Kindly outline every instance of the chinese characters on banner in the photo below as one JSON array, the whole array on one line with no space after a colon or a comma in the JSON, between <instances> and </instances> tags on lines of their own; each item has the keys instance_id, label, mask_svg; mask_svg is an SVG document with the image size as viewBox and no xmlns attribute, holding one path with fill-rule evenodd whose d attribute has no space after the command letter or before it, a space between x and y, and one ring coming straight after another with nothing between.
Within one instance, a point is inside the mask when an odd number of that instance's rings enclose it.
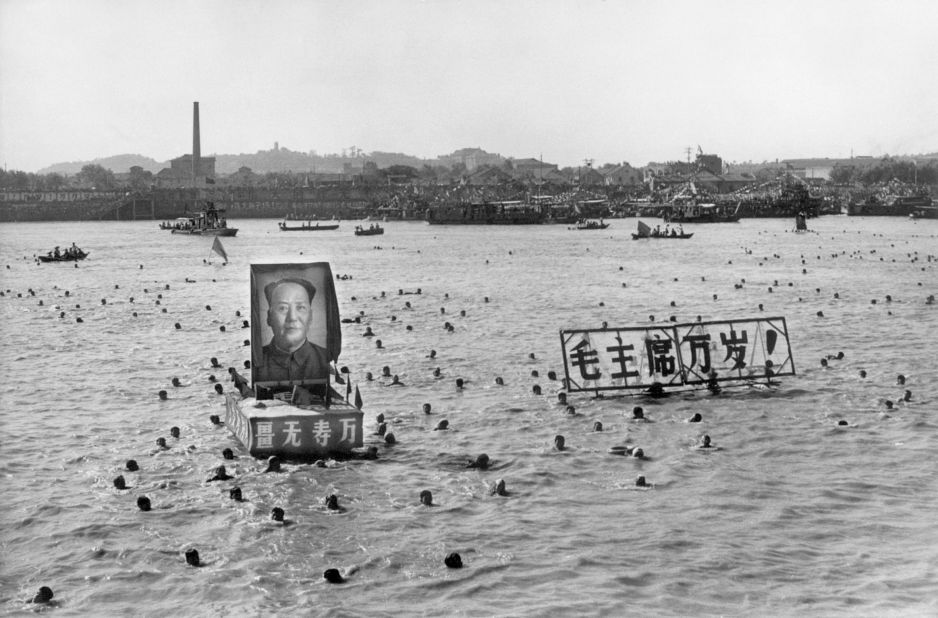
<instances>
[{"instance_id":1,"label":"chinese characters on banner","mask_svg":"<svg viewBox=\"0 0 938 618\"><path fill-rule=\"evenodd\" d=\"M638 389L645 389L656 383L669 387L705 384L709 381L754 381L795 374L786 324L783 317L704 322L670 325L580 330L564 330L560 332L568 391Z\"/></svg>"}]
</instances>

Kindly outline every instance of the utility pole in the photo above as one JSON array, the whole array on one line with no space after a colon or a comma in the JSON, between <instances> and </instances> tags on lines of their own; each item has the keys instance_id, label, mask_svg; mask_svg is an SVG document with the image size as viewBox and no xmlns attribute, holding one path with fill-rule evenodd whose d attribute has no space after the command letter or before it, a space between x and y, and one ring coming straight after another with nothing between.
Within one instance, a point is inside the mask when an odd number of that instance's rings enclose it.
<instances>
[{"instance_id":1,"label":"utility pole","mask_svg":"<svg viewBox=\"0 0 938 618\"><path fill-rule=\"evenodd\" d=\"M693 150L691 147L686 147L685 150L687 157L687 161L688 165L689 165L691 161L690 160L691 154Z\"/></svg>"}]
</instances>

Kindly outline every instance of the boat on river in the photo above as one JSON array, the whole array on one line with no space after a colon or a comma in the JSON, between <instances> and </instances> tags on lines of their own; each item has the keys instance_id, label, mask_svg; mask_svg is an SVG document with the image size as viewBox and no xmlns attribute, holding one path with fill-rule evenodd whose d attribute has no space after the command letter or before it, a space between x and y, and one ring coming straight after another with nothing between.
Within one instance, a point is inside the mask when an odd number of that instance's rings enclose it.
<instances>
[{"instance_id":1,"label":"boat on river","mask_svg":"<svg viewBox=\"0 0 938 618\"><path fill-rule=\"evenodd\" d=\"M192 216L180 217L171 221L165 221L160 224L160 229L169 231L173 234L219 236L236 236L238 229L227 227L227 220L223 217L224 209L216 208L213 202L207 202L206 209Z\"/></svg>"},{"instance_id":2,"label":"boat on river","mask_svg":"<svg viewBox=\"0 0 938 618\"><path fill-rule=\"evenodd\" d=\"M666 222L677 223L710 223L739 222L739 204L734 210L731 206L719 205L712 203L686 203L673 205L663 213L663 218Z\"/></svg>"},{"instance_id":3,"label":"boat on river","mask_svg":"<svg viewBox=\"0 0 938 618\"><path fill-rule=\"evenodd\" d=\"M932 198L927 195L891 195L881 196L872 193L865 200L853 201L847 204L845 211L848 216L900 216L918 218L938 219L938 207L933 202Z\"/></svg>"},{"instance_id":4,"label":"boat on river","mask_svg":"<svg viewBox=\"0 0 938 618\"><path fill-rule=\"evenodd\" d=\"M356 387L354 403L351 399L350 374L345 374L345 394L335 389L336 364L341 351L341 326L333 275L329 263L251 264L251 328L252 340L251 385L235 373L237 391L225 394L225 424L252 456L260 458L275 456L285 459L308 461L336 455L352 455L363 443L363 415L360 395Z\"/></svg>"},{"instance_id":5,"label":"boat on river","mask_svg":"<svg viewBox=\"0 0 938 618\"><path fill-rule=\"evenodd\" d=\"M673 228L669 231L662 232L658 227L652 229L640 220L637 225L637 232L631 234L633 240L646 239L688 239L692 237L694 233L684 233L682 229Z\"/></svg>"},{"instance_id":6,"label":"boat on river","mask_svg":"<svg viewBox=\"0 0 938 618\"><path fill-rule=\"evenodd\" d=\"M576 227L570 229L583 230L600 230L608 228L609 224L602 221L588 220L581 220L577 222Z\"/></svg>"},{"instance_id":7,"label":"boat on river","mask_svg":"<svg viewBox=\"0 0 938 618\"><path fill-rule=\"evenodd\" d=\"M302 221L297 225L291 225L287 219L278 223L279 231L331 231L339 228L339 224L321 224L317 220L314 225L312 220Z\"/></svg>"},{"instance_id":8,"label":"boat on river","mask_svg":"<svg viewBox=\"0 0 938 618\"><path fill-rule=\"evenodd\" d=\"M373 224L366 228L360 225L355 227L354 234L357 236L361 236L384 235L384 228L377 224Z\"/></svg>"},{"instance_id":9,"label":"boat on river","mask_svg":"<svg viewBox=\"0 0 938 618\"><path fill-rule=\"evenodd\" d=\"M51 251L45 255L41 255L37 256L39 261L44 263L59 262L82 261L91 253L78 249L77 253L71 253L67 252L56 256Z\"/></svg>"},{"instance_id":10,"label":"boat on river","mask_svg":"<svg viewBox=\"0 0 938 618\"><path fill-rule=\"evenodd\" d=\"M512 201L494 201L434 206L427 209L427 223L432 224L470 224L493 225L511 225L542 224L546 219L543 208L539 205L530 204L517 200Z\"/></svg>"}]
</instances>

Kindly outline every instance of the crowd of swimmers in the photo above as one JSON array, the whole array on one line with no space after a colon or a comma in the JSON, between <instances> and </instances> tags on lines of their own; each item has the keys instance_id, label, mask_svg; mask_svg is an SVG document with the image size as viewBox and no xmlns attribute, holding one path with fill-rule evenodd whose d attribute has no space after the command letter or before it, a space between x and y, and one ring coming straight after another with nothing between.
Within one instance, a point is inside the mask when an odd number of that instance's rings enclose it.
<instances>
[{"instance_id":1,"label":"crowd of swimmers","mask_svg":"<svg viewBox=\"0 0 938 618\"><path fill-rule=\"evenodd\" d=\"M610 454L629 456L636 459L647 459L648 455L642 447L634 445L622 445L609 448ZM388 446L395 444L396 438L390 430L383 414L378 414L375 434ZM464 462L465 469L492 470L493 462L487 454L482 453ZM223 464L218 464L206 481L211 483L238 481ZM231 366L228 370L230 380L235 388L243 394L249 393L249 381ZM323 578L329 583L341 583L349 574L330 567L323 572ZM708 434L702 434L692 448L709 451L719 450ZM567 402L567 393L561 390L557 394L557 402L566 415L577 416L576 409ZM282 507L274 506L270 512L270 520L281 525L290 523ZM50 603L54 596L52 589L44 585L32 600L37 603ZM500 478L491 484L489 491L492 495L509 496L504 478ZM191 548L185 552L185 562L194 568L203 565L197 549ZM282 471L280 458L274 456L265 461L263 473L276 473ZM334 493L323 497L323 509L338 511L343 509ZM821 358L820 366L829 368L834 364L845 359L843 351ZM432 492L425 488L416 496L418 503L428 508L434 505ZM651 422L640 405L632 408L631 421L637 423ZM569 450L570 446L563 435L558 434L553 437L553 450L560 452ZM445 566L456 569L462 566L461 556L452 551L444 559ZM230 500L241 502L246 500L241 488L234 484L227 489ZM149 496L137 496L136 504L140 511L149 512L153 507ZM390 378L390 385L403 385L398 376L386 365L382 370L382 378ZM113 486L118 491L132 490L121 473L113 479ZM156 439L155 453L173 450L164 436ZM379 449L370 444L360 455L363 459L375 459ZM641 474L634 481L634 486L645 489L655 487ZM714 396L721 392L714 373L706 386ZM137 472L140 468L136 460L130 459L124 464L127 472ZM208 377L216 393L222 394L225 390L213 375ZM449 430L449 420L441 419L436 424L435 431ZM230 461L236 457L230 448L224 448L221 454L223 460ZM898 400L902 402L911 402L913 397L911 390L905 390ZM175 440L180 439L180 430L176 425L170 428L170 437ZM686 419L687 423L700 423L703 419L699 412ZM906 387L906 377L900 373L895 381L898 386ZM592 423L593 432L600 432L605 429L599 420ZM467 383L463 378L456 378L456 389L464 389ZM896 402L887 398L884 402L886 409L893 410ZM214 370L223 368L216 358L211 358L211 366ZM427 415L432 413L431 403L424 403L422 412ZM160 401L170 400L165 389L159 392ZM216 425L223 424L217 415L212 415L209 420ZM364 337L375 337L372 326L368 326ZM177 378L172 378L172 387L180 387L184 384ZM503 386L505 381L499 376L495 376L495 384ZM535 384L532 393L541 394L540 385ZM426 358L435 359L437 355L434 349ZM556 380L556 373L548 372L549 379ZM841 426L850 424L842 418L837 424ZM322 467L328 465L321 459L315 465ZM867 377L865 369L860 371L861 380ZM407 294L421 294L420 288ZM440 368L436 367L434 376L439 377ZM447 330L453 329L452 323L447 322ZM244 368L250 369L249 361L245 361ZM648 392L653 397L664 393ZM666 227L665 233L676 234L673 229L669 232ZM531 376L539 377L536 369ZM406 293L402 290L398 290L398 296ZM62 255L56 247L55 255ZM409 300L406 308L412 308ZM70 250L79 250L73 245ZM528 358L534 359L533 352Z\"/></svg>"}]
</instances>

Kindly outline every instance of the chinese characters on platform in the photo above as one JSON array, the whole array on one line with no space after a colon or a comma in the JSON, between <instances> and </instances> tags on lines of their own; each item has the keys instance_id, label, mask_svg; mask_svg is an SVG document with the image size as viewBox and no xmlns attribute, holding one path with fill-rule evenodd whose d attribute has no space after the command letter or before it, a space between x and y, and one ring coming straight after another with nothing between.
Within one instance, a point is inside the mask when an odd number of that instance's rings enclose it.
<instances>
[{"instance_id":1,"label":"chinese characters on platform","mask_svg":"<svg viewBox=\"0 0 938 618\"><path fill-rule=\"evenodd\" d=\"M311 453L323 453L347 450L361 445L363 437L361 413L356 410L337 410L324 412L300 411L274 416L263 416L232 414L227 417L230 428L252 452L260 455L271 452L287 455L305 456Z\"/></svg>"}]
</instances>

